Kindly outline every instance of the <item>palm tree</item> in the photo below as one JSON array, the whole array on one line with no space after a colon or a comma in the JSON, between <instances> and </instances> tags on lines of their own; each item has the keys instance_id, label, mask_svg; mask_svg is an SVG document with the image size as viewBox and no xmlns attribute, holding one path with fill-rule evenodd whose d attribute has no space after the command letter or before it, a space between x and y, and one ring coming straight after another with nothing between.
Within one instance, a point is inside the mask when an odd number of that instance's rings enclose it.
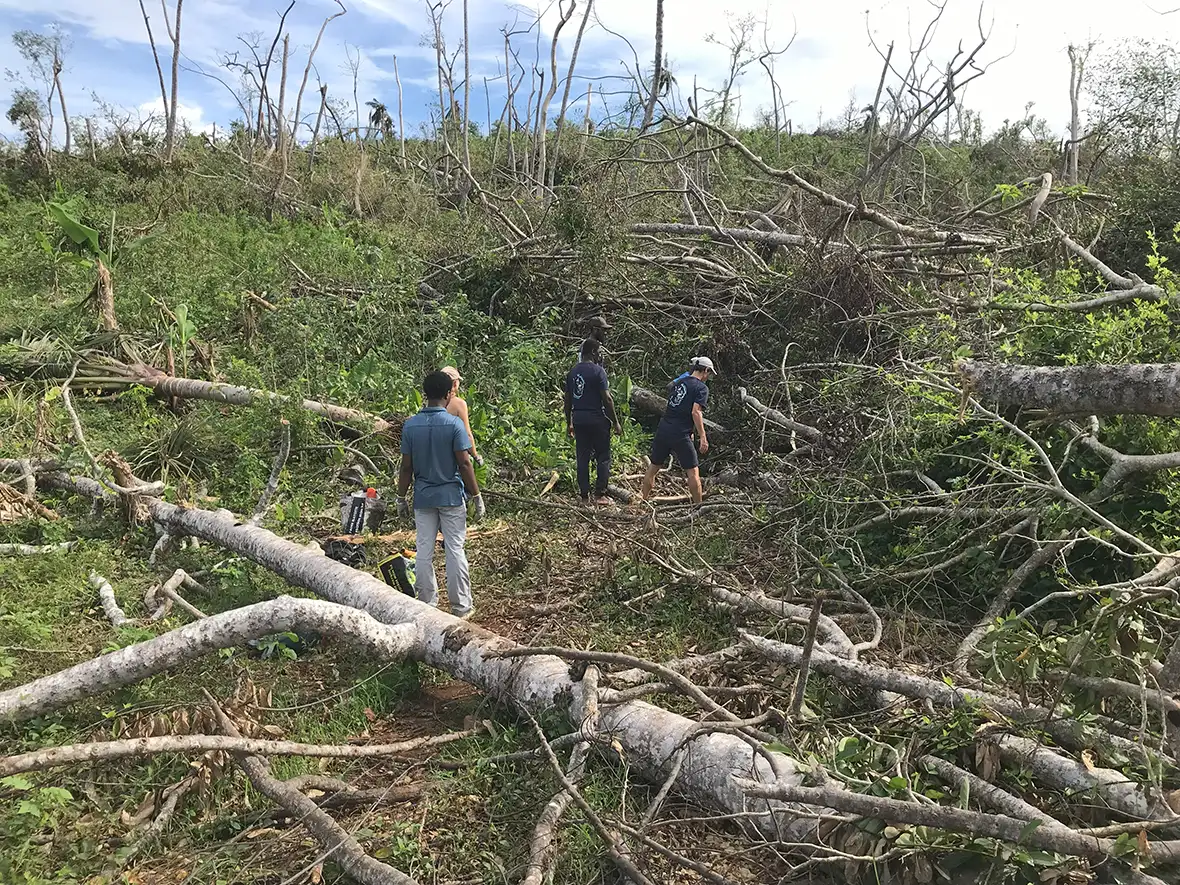
<instances>
[{"instance_id":1,"label":"palm tree","mask_svg":"<svg viewBox=\"0 0 1180 885\"><path fill-rule=\"evenodd\" d=\"M394 130L393 121L385 105L377 99L371 99L365 103L371 110L369 117L370 126L376 129L381 133L383 138L392 138Z\"/></svg>"}]
</instances>

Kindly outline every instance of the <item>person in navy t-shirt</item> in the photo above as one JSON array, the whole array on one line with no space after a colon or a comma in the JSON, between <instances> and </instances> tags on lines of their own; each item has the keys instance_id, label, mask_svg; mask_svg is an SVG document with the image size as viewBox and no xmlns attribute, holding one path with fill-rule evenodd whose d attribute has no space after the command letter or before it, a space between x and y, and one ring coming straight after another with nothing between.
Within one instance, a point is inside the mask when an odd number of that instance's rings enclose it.
<instances>
[{"instance_id":1,"label":"person in navy t-shirt","mask_svg":"<svg viewBox=\"0 0 1180 885\"><path fill-rule=\"evenodd\" d=\"M713 362L707 357L694 357L690 364L690 371L673 380L668 386L668 398L665 412L653 440L649 466L642 487L642 499L650 498L658 472L673 453L686 475L690 496L694 503L701 503L703 492L699 472L698 448L701 455L708 451L709 445L704 425L704 410L708 401L709 391L706 382L710 375L716 374ZM697 444L694 448L692 436L695 429Z\"/></svg>"},{"instance_id":2,"label":"person in navy t-shirt","mask_svg":"<svg viewBox=\"0 0 1180 885\"><path fill-rule=\"evenodd\" d=\"M567 375L565 387L564 408L568 435L575 439L578 487L583 502L588 502L590 497L590 461L596 461L595 503L608 504L607 490L610 478L611 460L611 429L621 436L622 429L609 388L607 375L601 364L600 342L588 337L582 345L578 362Z\"/></svg>"}]
</instances>

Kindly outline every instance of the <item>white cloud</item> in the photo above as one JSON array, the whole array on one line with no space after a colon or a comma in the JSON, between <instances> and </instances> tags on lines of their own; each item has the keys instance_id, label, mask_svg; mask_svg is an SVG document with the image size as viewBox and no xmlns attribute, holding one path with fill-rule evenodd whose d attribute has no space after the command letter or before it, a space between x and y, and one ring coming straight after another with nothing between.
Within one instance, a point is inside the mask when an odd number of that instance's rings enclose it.
<instances>
[{"instance_id":1,"label":"white cloud","mask_svg":"<svg viewBox=\"0 0 1180 885\"><path fill-rule=\"evenodd\" d=\"M214 122L205 119L203 108L199 105L187 104L182 101L177 104L177 117L191 133L201 133L213 131ZM162 130L164 123L164 104L162 98L158 97L150 101L142 103L136 107L142 119L154 118L154 122L147 128Z\"/></svg>"},{"instance_id":2,"label":"white cloud","mask_svg":"<svg viewBox=\"0 0 1180 885\"><path fill-rule=\"evenodd\" d=\"M707 41L708 34L727 35L727 15L767 18L770 44L781 46L797 31L794 45L776 62L776 73L797 129L810 129L820 117L837 117L852 97L861 107L871 100L882 65L868 34L882 47L894 41L896 62L925 28L932 5L926 0L665 0L665 48L681 90L716 88L723 80L727 66L726 50ZM967 106L981 111L988 129L1022 114L1027 102L1059 132L1068 116L1066 44L1100 35L1107 46L1128 35L1180 41L1180 15L1160 16L1143 0L1122 0L1114 14L1109 0L984 0L984 21L995 26L984 59L1002 59L967 91ZM331 95L351 98L352 85L344 43L360 44L362 55L357 87L360 99L393 97L391 55L398 55L403 84L414 97L405 104L408 121L427 117L421 91L434 91L433 51L415 44L431 28L424 3L402 0L345 0L349 13L328 26L307 90L315 89L317 72L331 87ZM155 72L146 51L146 32L135 0L54 0L53 4L0 0L0 22L10 27L42 27L54 18L67 24L79 41L79 54L67 57L67 76L74 64L83 79L66 79L72 109L87 102L90 88L124 103L154 92ZM595 107L606 97L617 109L629 87L625 68L634 70L636 52L644 70L651 64L656 0L596 0L579 63L580 77L614 77L595 82ZM259 33L268 46L284 3L267 0L203 0L185 7L183 38L185 58L214 71L223 52L239 48L238 34ZM504 25L528 26L532 12L520 12L522 0L468 0L473 48L472 115L483 117L483 76L502 77ZM288 16L294 82L301 78L307 52L325 16L337 8L332 0L302 0ZM946 63L961 38L966 45L976 33L976 0L950 0L930 54L936 66ZM192 73L181 73L181 104L198 113L197 124L206 126L205 113L221 121L236 110L222 88ZM525 69L549 67L548 42L556 22L557 4L547 0L523 0L535 10L544 10L537 43L531 33L513 39ZM763 69L754 63L739 83L742 117L748 122L771 103L770 87ZM462 38L462 5L456 1L447 9L444 27L447 45L456 48ZM562 33L558 64L564 74L586 0ZM153 30L167 66L167 40L158 3L149 6ZM119 52L136 46L134 70L119 66ZM504 92L491 85L494 116ZM573 96L584 95L586 80L574 84ZM626 43L596 24L594 19L623 36ZM91 55L84 75L82 48ZM528 73L520 101L527 99Z\"/></svg>"},{"instance_id":3,"label":"white cloud","mask_svg":"<svg viewBox=\"0 0 1180 885\"><path fill-rule=\"evenodd\" d=\"M929 0L828 0L824 2L773 0L724 0L720 2L665 0L664 48L682 90L691 90L694 77L702 88L715 87L724 80L728 61L725 50L705 40L710 33L724 39L728 31L727 16L768 19L770 44L782 47L797 29L795 43L776 63L776 74L797 127L812 128L819 117L835 118L849 102L851 91L861 106L871 101L883 62L870 43L869 33L882 49L893 41L895 64L919 39L932 13ZM992 36L980 59L995 62L987 74L969 87L966 105L983 113L985 125L992 129L1006 118L1020 117L1027 101L1060 132L1068 118L1068 44L1101 37L1107 47L1128 36L1180 42L1180 15L1159 16L1145 0L1124 0L1114 13L1110 0L984 0L981 20ZM595 11L602 24L629 40L645 69L650 67L654 43L655 0L596 0ZM952 57L960 40L965 47L978 37L979 3L972 0L949 0L929 54L939 67ZM622 74L620 60L633 69L634 57L626 43L591 25L584 42L581 74ZM741 81L743 120L752 121L759 107L771 107L770 87L764 70L754 63ZM543 42L549 40L557 17L547 0L530 0L531 7L549 10L542 20ZM582 4L562 34L562 46L569 51ZM500 3L475 3L486 16ZM547 63L547 46L542 47L543 63Z\"/></svg>"}]
</instances>

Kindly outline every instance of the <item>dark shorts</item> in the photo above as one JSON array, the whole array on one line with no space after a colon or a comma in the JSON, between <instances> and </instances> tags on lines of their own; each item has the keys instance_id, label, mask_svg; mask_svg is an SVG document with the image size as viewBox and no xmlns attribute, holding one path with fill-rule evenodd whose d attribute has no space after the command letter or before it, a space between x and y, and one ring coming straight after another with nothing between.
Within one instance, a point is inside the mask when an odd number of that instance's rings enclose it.
<instances>
[{"instance_id":1,"label":"dark shorts","mask_svg":"<svg viewBox=\"0 0 1180 885\"><path fill-rule=\"evenodd\" d=\"M695 468L699 466L699 458L691 434L668 429L661 425L658 429L653 440L650 458L653 464L662 466L667 462L669 455L674 455L678 464L684 469Z\"/></svg>"}]
</instances>

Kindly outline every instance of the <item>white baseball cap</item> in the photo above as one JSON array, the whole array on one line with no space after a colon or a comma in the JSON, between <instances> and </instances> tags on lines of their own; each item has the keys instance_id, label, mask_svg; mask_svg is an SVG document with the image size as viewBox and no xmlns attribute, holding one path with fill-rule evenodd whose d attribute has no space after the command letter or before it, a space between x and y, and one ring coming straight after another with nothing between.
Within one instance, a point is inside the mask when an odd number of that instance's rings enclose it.
<instances>
[{"instance_id":1,"label":"white baseball cap","mask_svg":"<svg viewBox=\"0 0 1180 885\"><path fill-rule=\"evenodd\" d=\"M691 358L690 366L695 369L706 369L715 375L718 374L713 362L710 358L702 356Z\"/></svg>"}]
</instances>

